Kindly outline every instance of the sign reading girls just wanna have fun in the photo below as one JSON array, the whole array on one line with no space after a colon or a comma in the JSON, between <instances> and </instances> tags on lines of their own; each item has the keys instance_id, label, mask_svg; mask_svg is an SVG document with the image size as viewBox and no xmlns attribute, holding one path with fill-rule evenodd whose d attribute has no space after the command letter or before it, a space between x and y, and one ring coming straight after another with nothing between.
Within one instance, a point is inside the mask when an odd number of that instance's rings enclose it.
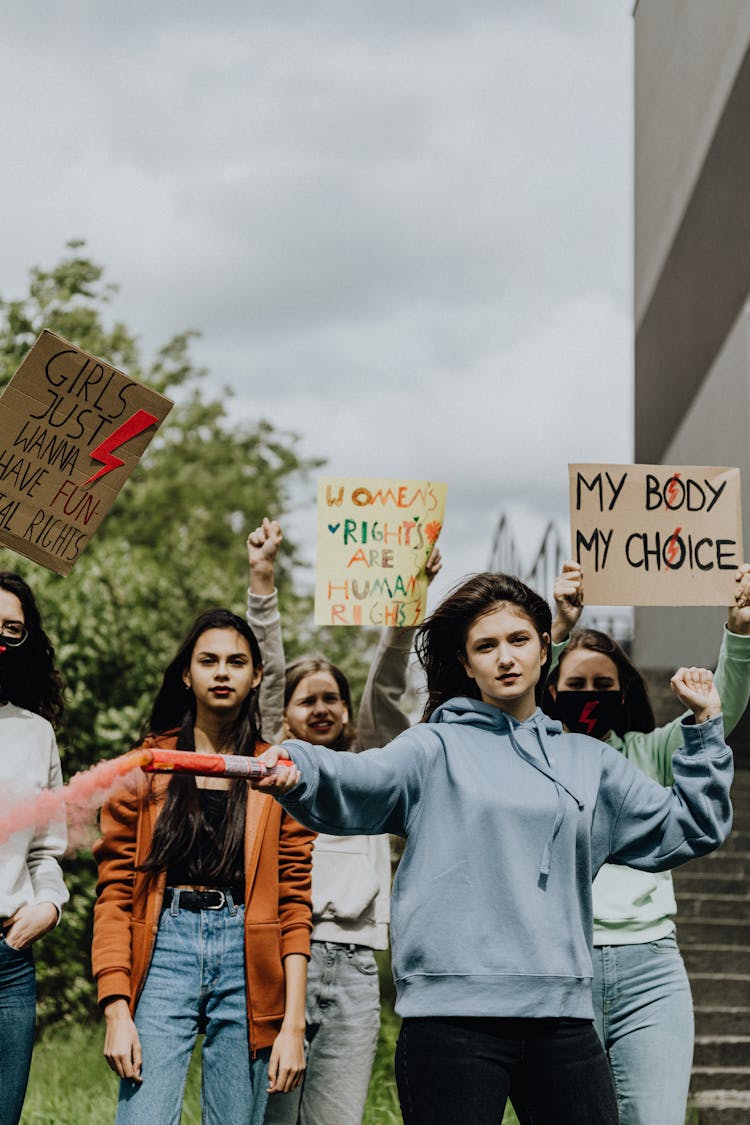
<instances>
[{"instance_id":1,"label":"sign reading girls just wanna have fun","mask_svg":"<svg viewBox=\"0 0 750 1125\"><path fill-rule=\"evenodd\" d=\"M0 398L0 544L60 574L68 573L100 524L173 404L170 400L46 329L33 345Z\"/></svg>"},{"instance_id":2,"label":"sign reading girls just wanna have fun","mask_svg":"<svg viewBox=\"0 0 750 1125\"><path fill-rule=\"evenodd\" d=\"M412 626L424 621L427 585L425 565L443 525L447 485L434 482L377 478L322 477L318 486L318 520L315 622L322 625L377 625Z\"/></svg>"},{"instance_id":3,"label":"sign reading girls just wanna have fun","mask_svg":"<svg viewBox=\"0 0 750 1125\"><path fill-rule=\"evenodd\" d=\"M569 465L572 557L583 566L586 602L595 605L728 605L733 602L736 570L743 561L740 472L738 468L689 466L590 464Z\"/></svg>"}]
</instances>

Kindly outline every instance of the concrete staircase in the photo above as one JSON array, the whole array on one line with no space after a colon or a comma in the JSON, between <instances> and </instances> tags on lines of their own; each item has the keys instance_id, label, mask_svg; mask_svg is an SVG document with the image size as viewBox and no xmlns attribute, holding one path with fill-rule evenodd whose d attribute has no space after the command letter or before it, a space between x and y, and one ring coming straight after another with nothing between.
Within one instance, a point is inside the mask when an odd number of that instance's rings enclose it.
<instances>
[{"instance_id":1,"label":"concrete staircase","mask_svg":"<svg viewBox=\"0 0 750 1125\"><path fill-rule=\"evenodd\" d=\"M700 1125L750 1125L750 767L750 733L744 723L730 740L737 754L737 771L733 788L734 830L725 845L713 854L690 863L674 872L678 908L677 939L690 976L695 1009L696 1037L691 1089L693 1105L697 1108Z\"/></svg>"}]
</instances>

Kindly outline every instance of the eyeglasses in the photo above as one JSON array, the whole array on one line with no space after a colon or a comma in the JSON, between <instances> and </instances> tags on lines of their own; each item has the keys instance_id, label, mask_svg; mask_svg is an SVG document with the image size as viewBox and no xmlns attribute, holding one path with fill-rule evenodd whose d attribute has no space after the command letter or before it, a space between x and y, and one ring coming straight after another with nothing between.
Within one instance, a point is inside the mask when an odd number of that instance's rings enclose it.
<instances>
[{"instance_id":1,"label":"eyeglasses","mask_svg":"<svg viewBox=\"0 0 750 1125\"><path fill-rule=\"evenodd\" d=\"M7 622L0 622L0 642L8 647L16 647L20 645L27 639L28 633L24 625L16 621L11 621Z\"/></svg>"}]
</instances>

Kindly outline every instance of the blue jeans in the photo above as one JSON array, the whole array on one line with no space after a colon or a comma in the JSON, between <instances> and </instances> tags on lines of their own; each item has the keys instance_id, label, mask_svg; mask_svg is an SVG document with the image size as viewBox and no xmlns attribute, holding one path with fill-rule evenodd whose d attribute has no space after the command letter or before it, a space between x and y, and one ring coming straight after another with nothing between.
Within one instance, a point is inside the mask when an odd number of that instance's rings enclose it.
<instances>
[{"instance_id":1,"label":"blue jeans","mask_svg":"<svg viewBox=\"0 0 750 1125\"><path fill-rule=\"evenodd\" d=\"M378 1037L380 1017L379 981L375 959L371 949L348 944L312 941L306 996L306 1016L307 1066L302 1089L288 1094L278 1094L270 1096L265 1119L268 1125L361 1125Z\"/></svg>"},{"instance_id":2,"label":"blue jeans","mask_svg":"<svg viewBox=\"0 0 750 1125\"><path fill-rule=\"evenodd\" d=\"M35 972L32 949L17 950L8 945L4 937L0 932L0 1125L16 1125L20 1118L28 1080L34 1036L36 992Z\"/></svg>"},{"instance_id":3,"label":"blue jeans","mask_svg":"<svg viewBox=\"0 0 750 1125\"><path fill-rule=\"evenodd\" d=\"M673 934L656 941L642 944L594 947L594 981L593 994L597 1031L610 1059L620 1110L622 1125L684 1125L692 1062L694 1029L690 984Z\"/></svg>"},{"instance_id":4,"label":"blue jeans","mask_svg":"<svg viewBox=\"0 0 750 1125\"><path fill-rule=\"evenodd\" d=\"M531 1019L463 1017L404 1018L396 1050L395 1067L401 1111L405 1125L454 1125L461 1121L477 1125L499 1125L509 1095L521 1123L527 1125L618 1125L617 1104L609 1066L591 1022L577 1019Z\"/></svg>"},{"instance_id":5,"label":"blue jeans","mask_svg":"<svg viewBox=\"0 0 750 1125\"><path fill-rule=\"evenodd\" d=\"M202 1048L202 1122L206 1125L262 1125L267 1096L269 1048L251 1060L248 1039L244 961L244 905L236 906L229 895L227 904L220 910L191 911L180 909L177 897L162 914L150 967L134 1016L143 1052L142 1083L121 1080L116 1122L121 1125L179 1125L187 1071L198 1033L205 1032Z\"/></svg>"}]
</instances>

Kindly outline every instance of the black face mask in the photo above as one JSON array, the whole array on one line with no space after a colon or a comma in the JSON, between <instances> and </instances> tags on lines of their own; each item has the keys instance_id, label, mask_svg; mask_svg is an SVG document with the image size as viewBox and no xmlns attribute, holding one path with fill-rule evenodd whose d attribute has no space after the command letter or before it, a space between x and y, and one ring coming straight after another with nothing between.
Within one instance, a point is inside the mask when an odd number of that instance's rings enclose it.
<instances>
[{"instance_id":1,"label":"black face mask","mask_svg":"<svg viewBox=\"0 0 750 1125\"><path fill-rule=\"evenodd\" d=\"M552 711L553 717L559 719L571 733L582 733L595 738L601 739L613 729L622 715L623 707L622 693L618 690L600 691L568 691L558 690Z\"/></svg>"},{"instance_id":2,"label":"black face mask","mask_svg":"<svg viewBox=\"0 0 750 1125\"><path fill-rule=\"evenodd\" d=\"M23 664L23 657L19 652L20 644L12 642L8 644L0 636L0 698L8 699L13 692L19 681L19 677Z\"/></svg>"}]
</instances>

